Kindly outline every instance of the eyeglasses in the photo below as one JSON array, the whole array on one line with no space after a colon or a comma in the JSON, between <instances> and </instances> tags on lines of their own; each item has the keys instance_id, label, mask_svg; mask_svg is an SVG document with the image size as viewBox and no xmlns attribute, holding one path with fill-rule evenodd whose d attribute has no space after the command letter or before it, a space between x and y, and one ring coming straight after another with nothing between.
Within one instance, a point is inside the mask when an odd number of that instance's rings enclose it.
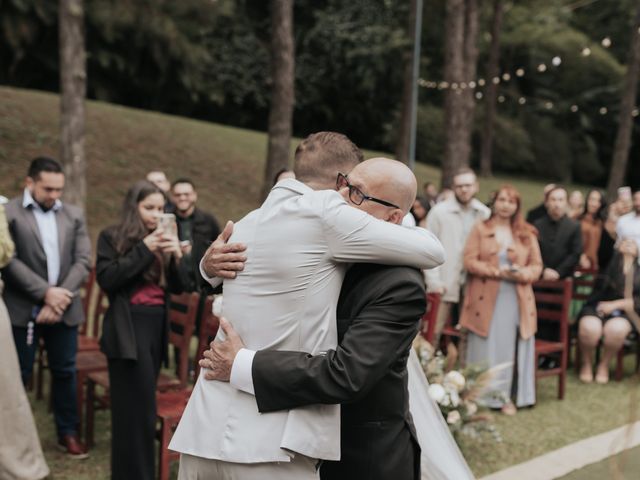
<instances>
[{"instance_id":1,"label":"eyeglasses","mask_svg":"<svg viewBox=\"0 0 640 480\"><path fill-rule=\"evenodd\" d=\"M345 187L349 188L349 198L352 203L356 205L361 205L365 200L375 202L385 206L399 209L401 208L392 203L366 195L357 187L354 186L349 183L347 176L341 173L338 173L336 183L336 188L339 190Z\"/></svg>"}]
</instances>

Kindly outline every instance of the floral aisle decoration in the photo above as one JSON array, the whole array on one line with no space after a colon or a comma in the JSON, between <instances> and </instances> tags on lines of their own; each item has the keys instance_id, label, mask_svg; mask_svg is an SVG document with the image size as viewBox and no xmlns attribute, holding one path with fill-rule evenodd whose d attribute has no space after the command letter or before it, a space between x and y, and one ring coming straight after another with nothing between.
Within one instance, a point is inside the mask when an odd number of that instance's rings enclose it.
<instances>
[{"instance_id":1,"label":"floral aisle decoration","mask_svg":"<svg viewBox=\"0 0 640 480\"><path fill-rule=\"evenodd\" d=\"M436 351L431 345L419 335L414 342L414 347L429 383L428 394L437 404L450 429L454 435L462 434L477 438L488 433L497 443L502 441L500 434L493 423L491 414L481 408L478 402L480 398L492 394L485 391L493 374L492 370L475 365L471 365L459 370L449 369L453 362L440 351Z\"/></svg>"}]
</instances>

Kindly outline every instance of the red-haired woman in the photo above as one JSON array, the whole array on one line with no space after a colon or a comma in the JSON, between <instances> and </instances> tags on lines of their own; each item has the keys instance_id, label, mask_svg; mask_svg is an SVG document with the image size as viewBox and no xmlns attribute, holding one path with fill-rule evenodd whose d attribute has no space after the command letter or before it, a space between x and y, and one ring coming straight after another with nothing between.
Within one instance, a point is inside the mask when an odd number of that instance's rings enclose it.
<instances>
[{"instance_id":1,"label":"red-haired woman","mask_svg":"<svg viewBox=\"0 0 640 480\"><path fill-rule=\"evenodd\" d=\"M469 330L467 349L467 364L482 364L489 367L504 365L494 375L487 390L493 394L484 400L491 408L501 408L505 414L514 414L517 407L533 405L535 401L534 335L537 327L536 307L531 284L539 278L542 270L542 262L535 229L523 220L521 213L521 201L519 193L513 187L506 185L497 191L489 219L474 226L469 236L464 253L464 265L468 275L467 288L460 320L461 325Z\"/></svg>"}]
</instances>

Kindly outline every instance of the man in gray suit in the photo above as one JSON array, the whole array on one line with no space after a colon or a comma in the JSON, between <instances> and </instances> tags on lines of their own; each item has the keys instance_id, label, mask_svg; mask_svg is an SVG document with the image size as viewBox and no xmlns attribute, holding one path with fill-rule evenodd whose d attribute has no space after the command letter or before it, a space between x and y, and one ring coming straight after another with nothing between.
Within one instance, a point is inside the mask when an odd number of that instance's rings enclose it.
<instances>
[{"instance_id":1,"label":"man in gray suit","mask_svg":"<svg viewBox=\"0 0 640 480\"><path fill-rule=\"evenodd\" d=\"M63 170L57 161L46 157L38 157L31 162L23 194L11 200L5 208L11 236L16 246L15 256L1 272L6 287L3 295L11 320L23 381L27 383L32 373L36 349L40 338L44 340L53 381L52 392L53 409L59 444L72 458L87 458L86 451L78 440L76 428L78 417L76 397L76 377L77 327L85 320L78 292L89 272L91 252L90 241L82 211L76 207L65 205L60 201L65 181Z\"/></svg>"}]
</instances>

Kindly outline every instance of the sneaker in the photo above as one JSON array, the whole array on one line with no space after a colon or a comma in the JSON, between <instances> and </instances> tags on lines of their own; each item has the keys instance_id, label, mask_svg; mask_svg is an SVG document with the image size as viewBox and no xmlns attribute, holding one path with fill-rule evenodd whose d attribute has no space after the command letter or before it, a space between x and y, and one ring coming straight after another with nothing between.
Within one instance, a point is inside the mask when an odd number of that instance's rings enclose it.
<instances>
[{"instance_id":1,"label":"sneaker","mask_svg":"<svg viewBox=\"0 0 640 480\"><path fill-rule=\"evenodd\" d=\"M80 460L88 458L89 456L83 444L78 439L77 435L65 435L59 439L58 444L58 448L62 451L66 453L68 457L73 459Z\"/></svg>"}]
</instances>

